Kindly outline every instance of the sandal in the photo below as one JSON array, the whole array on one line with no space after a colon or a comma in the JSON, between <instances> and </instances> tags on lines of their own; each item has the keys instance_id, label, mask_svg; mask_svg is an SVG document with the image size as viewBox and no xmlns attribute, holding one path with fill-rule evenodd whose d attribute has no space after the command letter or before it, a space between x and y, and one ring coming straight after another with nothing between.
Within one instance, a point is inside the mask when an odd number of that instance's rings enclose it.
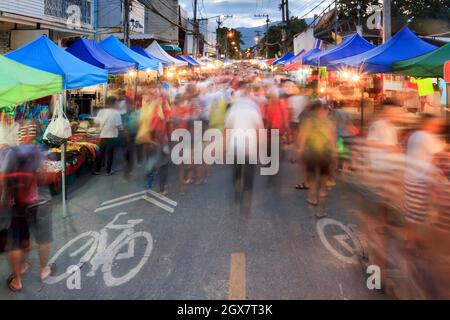
<instances>
[{"instance_id":1,"label":"sandal","mask_svg":"<svg viewBox=\"0 0 450 320\"><path fill-rule=\"evenodd\" d=\"M299 184L298 183L295 187L295 189L302 190L307 190L310 188L308 187L303 183Z\"/></svg>"},{"instance_id":2,"label":"sandal","mask_svg":"<svg viewBox=\"0 0 450 320\"><path fill-rule=\"evenodd\" d=\"M50 271L47 276L43 278L41 276L41 280L42 282L46 280L55 272L56 268L55 264L49 264L48 266L50 269Z\"/></svg>"},{"instance_id":3,"label":"sandal","mask_svg":"<svg viewBox=\"0 0 450 320\"><path fill-rule=\"evenodd\" d=\"M317 206L318 204L318 202L313 201L309 199L306 199L306 202L311 205L313 206Z\"/></svg>"},{"instance_id":4,"label":"sandal","mask_svg":"<svg viewBox=\"0 0 450 320\"><path fill-rule=\"evenodd\" d=\"M11 274L7 279L7 285L9 289L13 292L19 292L23 289L21 288L17 288L12 285L12 282L15 278L15 274Z\"/></svg>"}]
</instances>

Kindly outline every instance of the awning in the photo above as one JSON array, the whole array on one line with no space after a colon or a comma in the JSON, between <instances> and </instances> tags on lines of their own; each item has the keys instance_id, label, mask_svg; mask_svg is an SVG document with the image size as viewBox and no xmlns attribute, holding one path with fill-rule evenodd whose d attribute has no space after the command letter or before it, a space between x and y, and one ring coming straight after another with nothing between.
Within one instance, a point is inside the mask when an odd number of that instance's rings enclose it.
<instances>
[{"instance_id":1,"label":"awning","mask_svg":"<svg viewBox=\"0 0 450 320\"><path fill-rule=\"evenodd\" d=\"M299 70L302 66L303 65L301 61L296 61L296 62L288 64L286 64L283 68L284 71L294 71Z\"/></svg>"},{"instance_id":2,"label":"awning","mask_svg":"<svg viewBox=\"0 0 450 320\"><path fill-rule=\"evenodd\" d=\"M175 58L170 55L159 45L157 41L154 41L144 50L152 56L165 62L171 65L182 66L186 66L187 62L179 60Z\"/></svg>"},{"instance_id":3,"label":"awning","mask_svg":"<svg viewBox=\"0 0 450 320\"><path fill-rule=\"evenodd\" d=\"M100 46L108 53L113 56L121 60L135 63L138 70L149 70L160 71L160 62L150 59L139 54L135 52L122 43L118 39L111 35L106 39L100 42Z\"/></svg>"},{"instance_id":4,"label":"awning","mask_svg":"<svg viewBox=\"0 0 450 320\"><path fill-rule=\"evenodd\" d=\"M433 51L415 58L410 59L397 62L393 64L392 68L394 72L402 74L410 75L416 77L444 77L444 66L446 62L450 60L450 43L449 43Z\"/></svg>"},{"instance_id":5,"label":"awning","mask_svg":"<svg viewBox=\"0 0 450 320\"><path fill-rule=\"evenodd\" d=\"M105 51L99 44L92 40L88 39L80 39L73 44L65 50L68 52L87 63L103 69L107 70L109 74L122 74L126 73L129 69L135 69L135 63L120 60L112 56Z\"/></svg>"},{"instance_id":6,"label":"awning","mask_svg":"<svg viewBox=\"0 0 450 320\"><path fill-rule=\"evenodd\" d=\"M33 100L57 93L63 91L62 80L62 76L42 71L25 65L4 57L0 55L0 107L15 105L28 101Z\"/></svg>"},{"instance_id":7,"label":"awning","mask_svg":"<svg viewBox=\"0 0 450 320\"><path fill-rule=\"evenodd\" d=\"M145 57L155 60L159 62L165 67L167 67L169 64L167 62L157 58L151 55L143 48L139 46L132 46L131 49L135 52L139 54L144 56Z\"/></svg>"},{"instance_id":8,"label":"awning","mask_svg":"<svg viewBox=\"0 0 450 320\"><path fill-rule=\"evenodd\" d=\"M302 60L302 63L305 63L308 58L313 56L316 55L320 54L323 51L317 48L313 48L305 53L300 59L301 62Z\"/></svg>"},{"instance_id":9,"label":"awning","mask_svg":"<svg viewBox=\"0 0 450 320\"><path fill-rule=\"evenodd\" d=\"M172 51L181 52L182 50L178 46L174 45L164 44L166 45L160 45L163 50L168 51Z\"/></svg>"},{"instance_id":10,"label":"awning","mask_svg":"<svg viewBox=\"0 0 450 320\"><path fill-rule=\"evenodd\" d=\"M77 58L59 47L45 36L41 36L27 45L12 52L5 55L6 57L34 68L51 73L58 74L63 76L63 89L75 89L99 84L107 82L108 77L106 71L89 64Z\"/></svg>"},{"instance_id":11,"label":"awning","mask_svg":"<svg viewBox=\"0 0 450 320\"><path fill-rule=\"evenodd\" d=\"M369 51L343 59L338 60L331 62L337 66L341 65L353 67L363 66L361 71L375 73L387 73L392 72L392 64L395 62L419 56L436 49L436 47L418 38L406 25L393 37L387 42Z\"/></svg>"},{"instance_id":12,"label":"awning","mask_svg":"<svg viewBox=\"0 0 450 320\"><path fill-rule=\"evenodd\" d=\"M352 35L346 37L340 44L335 47L331 49L311 56L306 59L306 64L317 66L328 66L331 61L341 59L363 53L376 47L370 43L356 33Z\"/></svg>"},{"instance_id":13,"label":"awning","mask_svg":"<svg viewBox=\"0 0 450 320\"><path fill-rule=\"evenodd\" d=\"M295 56L291 53L289 52L287 53L283 56L277 59L273 62L272 61L272 65L276 65L277 64L282 63L289 60Z\"/></svg>"},{"instance_id":14,"label":"awning","mask_svg":"<svg viewBox=\"0 0 450 320\"><path fill-rule=\"evenodd\" d=\"M302 57L307 53L306 50L303 49L293 57L290 59L284 62L284 64L294 63L295 62L301 59L301 57Z\"/></svg>"}]
</instances>

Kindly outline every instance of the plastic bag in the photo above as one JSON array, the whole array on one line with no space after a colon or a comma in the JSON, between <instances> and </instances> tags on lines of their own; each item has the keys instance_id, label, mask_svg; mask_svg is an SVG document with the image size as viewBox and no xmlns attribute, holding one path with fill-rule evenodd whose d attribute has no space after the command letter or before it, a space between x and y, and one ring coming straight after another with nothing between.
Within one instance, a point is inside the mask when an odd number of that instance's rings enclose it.
<instances>
[{"instance_id":1,"label":"plastic bag","mask_svg":"<svg viewBox=\"0 0 450 320\"><path fill-rule=\"evenodd\" d=\"M43 139L46 143L52 146L57 147L61 146L63 144L72 136L72 132L70 123L68 119L64 113L60 105L56 106L56 107L51 120L44 134Z\"/></svg>"}]
</instances>

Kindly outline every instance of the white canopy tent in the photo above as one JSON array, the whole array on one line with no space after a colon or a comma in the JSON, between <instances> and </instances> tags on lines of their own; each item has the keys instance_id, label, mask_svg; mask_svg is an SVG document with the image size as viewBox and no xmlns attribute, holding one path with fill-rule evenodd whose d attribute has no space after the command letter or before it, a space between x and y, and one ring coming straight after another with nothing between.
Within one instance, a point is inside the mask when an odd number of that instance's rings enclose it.
<instances>
[{"instance_id":1,"label":"white canopy tent","mask_svg":"<svg viewBox=\"0 0 450 320\"><path fill-rule=\"evenodd\" d=\"M188 66L187 62L179 60L171 56L160 46L156 40L155 40L145 49L150 55L158 59L166 62L170 65L181 66Z\"/></svg>"}]
</instances>

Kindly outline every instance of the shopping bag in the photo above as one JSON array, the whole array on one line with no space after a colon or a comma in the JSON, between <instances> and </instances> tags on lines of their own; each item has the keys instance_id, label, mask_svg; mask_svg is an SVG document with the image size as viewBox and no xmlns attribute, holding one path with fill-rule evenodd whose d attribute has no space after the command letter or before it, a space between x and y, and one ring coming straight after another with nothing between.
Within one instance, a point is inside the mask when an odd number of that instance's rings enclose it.
<instances>
[{"instance_id":1,"label":"shopping bag","mask_svg":"<svg viewBox=\"0 0 450 320\"><path fill-rule=\"evenodd\" d=\"M68 119L62 110L61 106L57 105L54 112L51 120L44 134L43 138L44 142L45 142L51 146L58 147L65 143L72 135L72 131L70 123Z\"/></svg>"}]
</instances>

